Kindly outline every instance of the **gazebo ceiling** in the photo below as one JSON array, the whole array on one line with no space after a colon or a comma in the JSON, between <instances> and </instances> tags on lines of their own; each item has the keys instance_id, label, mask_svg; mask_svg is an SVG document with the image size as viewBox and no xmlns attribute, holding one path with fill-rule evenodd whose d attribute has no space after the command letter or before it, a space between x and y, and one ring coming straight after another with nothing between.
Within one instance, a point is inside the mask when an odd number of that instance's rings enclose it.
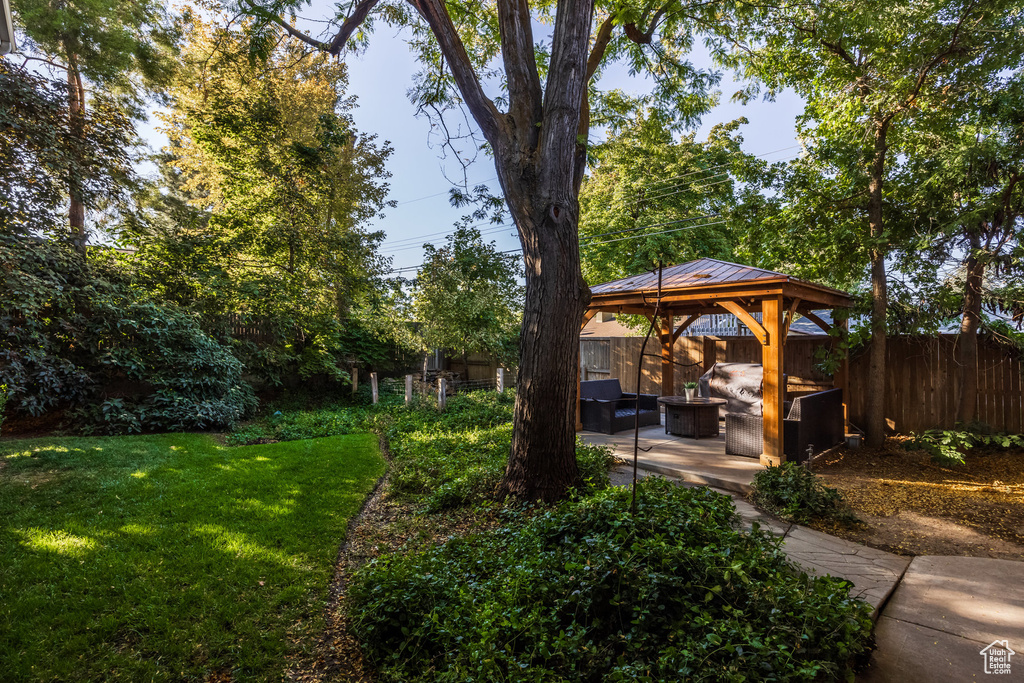
<instances>
[{"instance_id":1,"label":"gazebo ceiling","mask_svg":"<svg viewBox=\"0 0 1024 683\"><path fill-rule=\"evenodd\" d=\"M788 298L799 298L803 309L846 307L852 300L845 292L806 281L781 273L709 258L701 259L665 268L662 273L662 301L676 309L689 302L698 307L701 301L712 301L724 298L734 298L752 303L762 297L782 295ZM658 288L658 273L655 271L636 275L591 287L592 297L590 309L622 307L649 306Z\"/></svg>"}]
</instances>

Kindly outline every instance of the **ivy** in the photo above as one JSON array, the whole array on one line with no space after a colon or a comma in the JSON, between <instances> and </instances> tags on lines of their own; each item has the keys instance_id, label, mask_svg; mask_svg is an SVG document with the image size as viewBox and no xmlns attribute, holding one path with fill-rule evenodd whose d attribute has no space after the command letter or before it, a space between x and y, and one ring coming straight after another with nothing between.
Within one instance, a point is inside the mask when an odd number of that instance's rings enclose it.
<instances>
[{"instance_id":1,"label":"ivy","mask_svg":"<svg viewBox=\"0 0 1024 683\"><path fill-rule=\"evenodd\" d=\"M944 465L964 465L967 452L975 448L1024 448L1024 434L987 433L981 425L973 427L961 427L949 430L934 429L926 431L919 435L911 433L912 439L906 447L924 449L931 455L933 460Z\"/></svg>"}]
</instances>

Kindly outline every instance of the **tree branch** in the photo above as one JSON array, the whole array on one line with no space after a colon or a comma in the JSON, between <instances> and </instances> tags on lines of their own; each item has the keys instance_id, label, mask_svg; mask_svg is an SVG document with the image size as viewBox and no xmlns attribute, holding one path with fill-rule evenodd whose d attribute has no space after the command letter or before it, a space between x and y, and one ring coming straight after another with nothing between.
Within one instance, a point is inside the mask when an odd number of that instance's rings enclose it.
<instances>
[{"instance_id":1,"label":"tree branch","mask_svg":"<svg viewBox=\"0 0 1024 683\"><path fill-rule=\"evenodd\" d=\"M544 116L541 143L541 186L551 188L560 193L563 189L571 193L571 185L562 186L564 181L572 182L578 172L576 156L576 135L567 136L563 131L578 131L582 104L586 88L587 54L593 10L593 0L558 0L556 22L553 39L553 48L544 99ZM565 169L573 169L572 173L563 176ZM568 195L564 201L572 201Z\"/></svg>"},{"instance_id":2,"label":"tree branch","mask_svg":"<svg viewBox=\"0 0 1024 683\"><path fill-rule=\"evenodd\" d=\"M521 141L531 148L536 144L537 132L536 124L542 120L542 94L535 56L529 7L526 0L508 0L498 3L498 19L502 51L509 91L509 111L520 134Z\"/></svg>"},{"instance_id":3,"label":"tree branch","mask_svg":"<svg viewBox=\"0 0 1024 683\"><path fill-rule=\"evenodd\" d=\"M608 46L610 42L614 25L613 19L610 14L601 24L595 37L594 44L586 64L586 72L585 79L588 83L593 77L599 67Z\"/></svg>"},{"instance_id":4,"label":"tree branch","mask_svg":"<svg viewBox=\"0 0 1024 683\"><path fill-rule=\"evenodd\" d=\"M497 147L499 139L505 132L505 126L497 109L493 103L484 93L470 59L442 0L408 0L427 23L438 41L443 55L452 73L463 99L487 140L493 147Z\"/></svg>"},{"instance_id":5,"label":"tree branch","mask_svg":"<svg viewBox=\"0 0 1024 683\"><path fill-rule=\"evenodd\" d=\"M338 32L329 44L328 51L331 55L336 56L341 52L350 36L365 20L371 10L375 7L379 0L361 0L356 6L354 10L350 16L346 18Z\"/></svg>"},{"instance_id":6,"label":"tree branch","mask_svg":"<svg viewBox=\"0 0 1024 683\"><path fill-rule=\"evenodd\" d=\"M329 47L327 43L317 40L293 27L280 16L263 8L251 0L242 0L252 11L252 13L268 21L275 23L282 28L291 36L319 50L327 51Z\"/></svg>"},{"instance_id":7,"label":"tree branch","mask_svg":"<svg viewBox=\"0 0 1024 683\"><path fill-rule=\"evenodd\" d=\"M663 7L656 11L646 32L641 32L634 23L629 23L624 25L624 31L626 36L635 43L643 45L650 45L654 32L657 28L658 23L665 13L665 8Z\"/></svg>"}]
</instances>

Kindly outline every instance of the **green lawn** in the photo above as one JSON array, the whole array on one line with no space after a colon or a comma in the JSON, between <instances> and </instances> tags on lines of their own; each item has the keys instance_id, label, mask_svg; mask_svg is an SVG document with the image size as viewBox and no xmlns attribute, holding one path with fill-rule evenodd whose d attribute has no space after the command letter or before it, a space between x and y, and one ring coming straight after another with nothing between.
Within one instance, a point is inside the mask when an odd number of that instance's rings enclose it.
<instances>
[{"instance_id":1,"label":"green lawn","mask_svg":"<svg viewBox=\"0 0 1024 683\"><path fill-rule=\"evenodd\" d=\"M299 655L319 637L328 584L348 519L354 515L384 468L374 435L353 435L244 447L222 447L207 435L174 434L107 438L52 438L0 442L0 589L0 667L2 680L204 680L210 673L230 673L235 680L280 680L291 656Z\"/></svg>"}]
</instances>

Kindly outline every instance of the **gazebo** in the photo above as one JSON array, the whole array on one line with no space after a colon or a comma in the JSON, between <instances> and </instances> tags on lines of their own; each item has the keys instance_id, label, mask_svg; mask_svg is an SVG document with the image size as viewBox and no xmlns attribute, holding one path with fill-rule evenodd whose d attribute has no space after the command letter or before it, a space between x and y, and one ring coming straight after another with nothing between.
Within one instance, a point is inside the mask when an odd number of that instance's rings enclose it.
<instances>
[{"instance_id":1,"label":"gazebo","mask_svg":"<svg viewBox=\"0 0 1024 683\"><path fill-rule=\"evenodd\" d=\"M814 312L849 307L852 299L847 293L780 273L703 257L691 262L664 268L661 273L661 296L658 304L658 270L591 287L592 299L581 323L584 327L599 311L639 315L653 319L656 303L658 308L657 332L661 343L661 365L662 395L672 395L674 383L673 343L701 316L716 313L731 313L750 330L762 347L763 385L762 389L763 441L761 463L777 465L784 461L783 441L784 347L790 325L797 314L806 317L828 333L833 327ZM834 386L843 390L844 411L848 398L848 360L845 356L834 378ZM845 328L845 319L835 324ZM762 313L760 322L752 314ZM577 429L583 428L578 419Z\"/></svg>"}]
</instances>

